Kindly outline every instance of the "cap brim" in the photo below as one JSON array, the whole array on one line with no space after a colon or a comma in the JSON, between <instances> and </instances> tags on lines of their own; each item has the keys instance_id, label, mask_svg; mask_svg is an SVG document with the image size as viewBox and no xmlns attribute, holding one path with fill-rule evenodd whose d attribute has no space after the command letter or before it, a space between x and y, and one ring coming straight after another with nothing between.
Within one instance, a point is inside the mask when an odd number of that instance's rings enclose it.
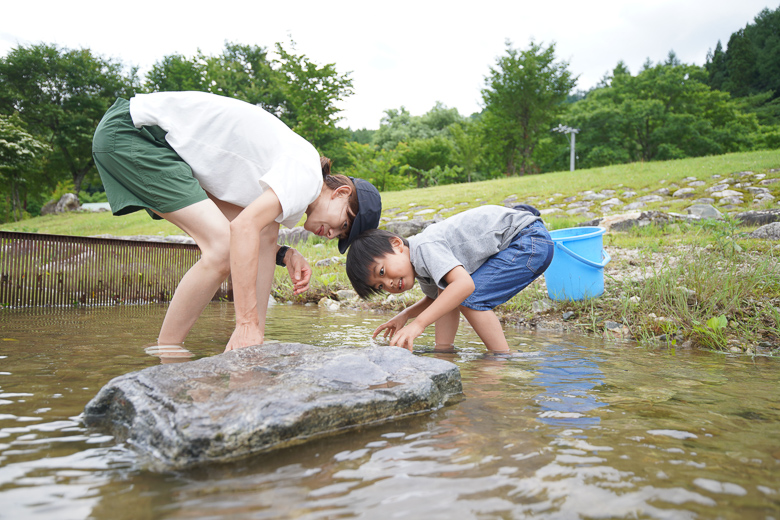
<instances>
[{"instance_id":1,"label":"cap brim","mask_svg":"<svg viewBox=\"0 0 780 520\"><path fill-rule=\"evenodd\" d=\"M350 177L357 191L358 201L358 212L354 220L348 238L338 240L338 249L341 254L345 253L350 244L364 231L377 228L379 224L381 213L381 198L377 189L369 182L363 179Z\"/></svg>"}]
</instances>

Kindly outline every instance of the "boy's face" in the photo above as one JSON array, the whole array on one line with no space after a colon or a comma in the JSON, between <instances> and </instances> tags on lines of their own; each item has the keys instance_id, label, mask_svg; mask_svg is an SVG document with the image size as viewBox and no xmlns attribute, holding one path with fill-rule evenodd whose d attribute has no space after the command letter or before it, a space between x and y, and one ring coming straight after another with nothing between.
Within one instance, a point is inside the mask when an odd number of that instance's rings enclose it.
<instances>
[{"instance_id":1,"label":"boy's face","mask_svg":"<svg viewBox=\"0 0 780 520\"><path fill-rule=\"evenodd\" d=\"M403 292L412 288L415 281L414 270L410 260L407 247L400 240L392 245L394 252L383 257L377 258L375 263L369 269L370 275L367 281L369 285L377 289L396 294Z\"/></svg>"}]
</instances>

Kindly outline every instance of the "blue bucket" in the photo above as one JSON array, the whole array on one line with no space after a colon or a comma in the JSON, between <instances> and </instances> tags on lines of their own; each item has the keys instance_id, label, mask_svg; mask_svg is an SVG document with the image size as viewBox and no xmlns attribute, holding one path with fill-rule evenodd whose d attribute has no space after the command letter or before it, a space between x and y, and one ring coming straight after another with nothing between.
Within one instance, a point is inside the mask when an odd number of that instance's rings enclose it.
<instances>
[{"instance_id":1,"label":"blue bucket","mask_svg":"<svg viewBox=\"0 0 780 520\"><path fill-rule=\"evenodd\" d=\"M603 269L611 259L610 255L603 250L602 236L607 230L601 227L579 227L549 231L555 246L555 253L552 261L544 275L549 297L554 300L580 300L600 296L604 291L604 282Z\"/></svg>"}]
</instances>

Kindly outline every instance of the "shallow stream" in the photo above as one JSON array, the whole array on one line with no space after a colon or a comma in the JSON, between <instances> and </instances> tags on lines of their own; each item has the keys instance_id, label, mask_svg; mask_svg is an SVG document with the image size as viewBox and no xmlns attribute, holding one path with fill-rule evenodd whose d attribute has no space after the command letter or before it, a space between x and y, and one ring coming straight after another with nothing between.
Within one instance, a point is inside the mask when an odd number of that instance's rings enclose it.
<instances>
[{"instance_id":1,"label":"shallow stream","mask_svg":"<svg viewBox=\"0 0 780 520\"><path fill-rule=\"evenodd\" d=\"M159 363L160 359L144 353L158 331L165 310L159 305L125 307L0 310L0 519L180 519L201 518L262 519L301 518L505 519L538 518L780 519L780 360L642 347L577 336L507 330L507 337L524 354L510 359L488 357L472 330L464 325L457 339L458 353L437 355L456 363L462 372L465 400L435 412L342 433L229 464L217 464L186 471L156 473L140 468L133 453L104 434L84 428L78 417L85 405L110 378ZM311 343L324 346L369 345L371 332L391 315L352 311L328 312L312 307L278 305L269 312L267 337L275 341ZM185 345L197 358L221 352L232 330L232 305L211 303ZM420 355L432 356L433 334L419 339Z\"/></svg>"}]
</instances>

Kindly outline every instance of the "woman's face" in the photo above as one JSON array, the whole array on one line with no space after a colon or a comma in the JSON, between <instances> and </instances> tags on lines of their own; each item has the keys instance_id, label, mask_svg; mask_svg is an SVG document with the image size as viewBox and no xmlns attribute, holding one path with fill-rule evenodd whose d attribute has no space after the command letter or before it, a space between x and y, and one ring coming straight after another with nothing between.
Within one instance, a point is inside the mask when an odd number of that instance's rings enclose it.
<instances>
[{"instance_id":1,"label":"woman's face","mask_svg":"<svg viewBox=\"0 0 780 520\"><path fill-rule=\"evenodd\" d=\"M308 214L304 226L306 230L328 239L343 238L348 236L349 231L352 220L349 215L348 209L349 197L351 190L349 187L343 186L324 197L321 197Z\"/></svg>"}]
</instances>

